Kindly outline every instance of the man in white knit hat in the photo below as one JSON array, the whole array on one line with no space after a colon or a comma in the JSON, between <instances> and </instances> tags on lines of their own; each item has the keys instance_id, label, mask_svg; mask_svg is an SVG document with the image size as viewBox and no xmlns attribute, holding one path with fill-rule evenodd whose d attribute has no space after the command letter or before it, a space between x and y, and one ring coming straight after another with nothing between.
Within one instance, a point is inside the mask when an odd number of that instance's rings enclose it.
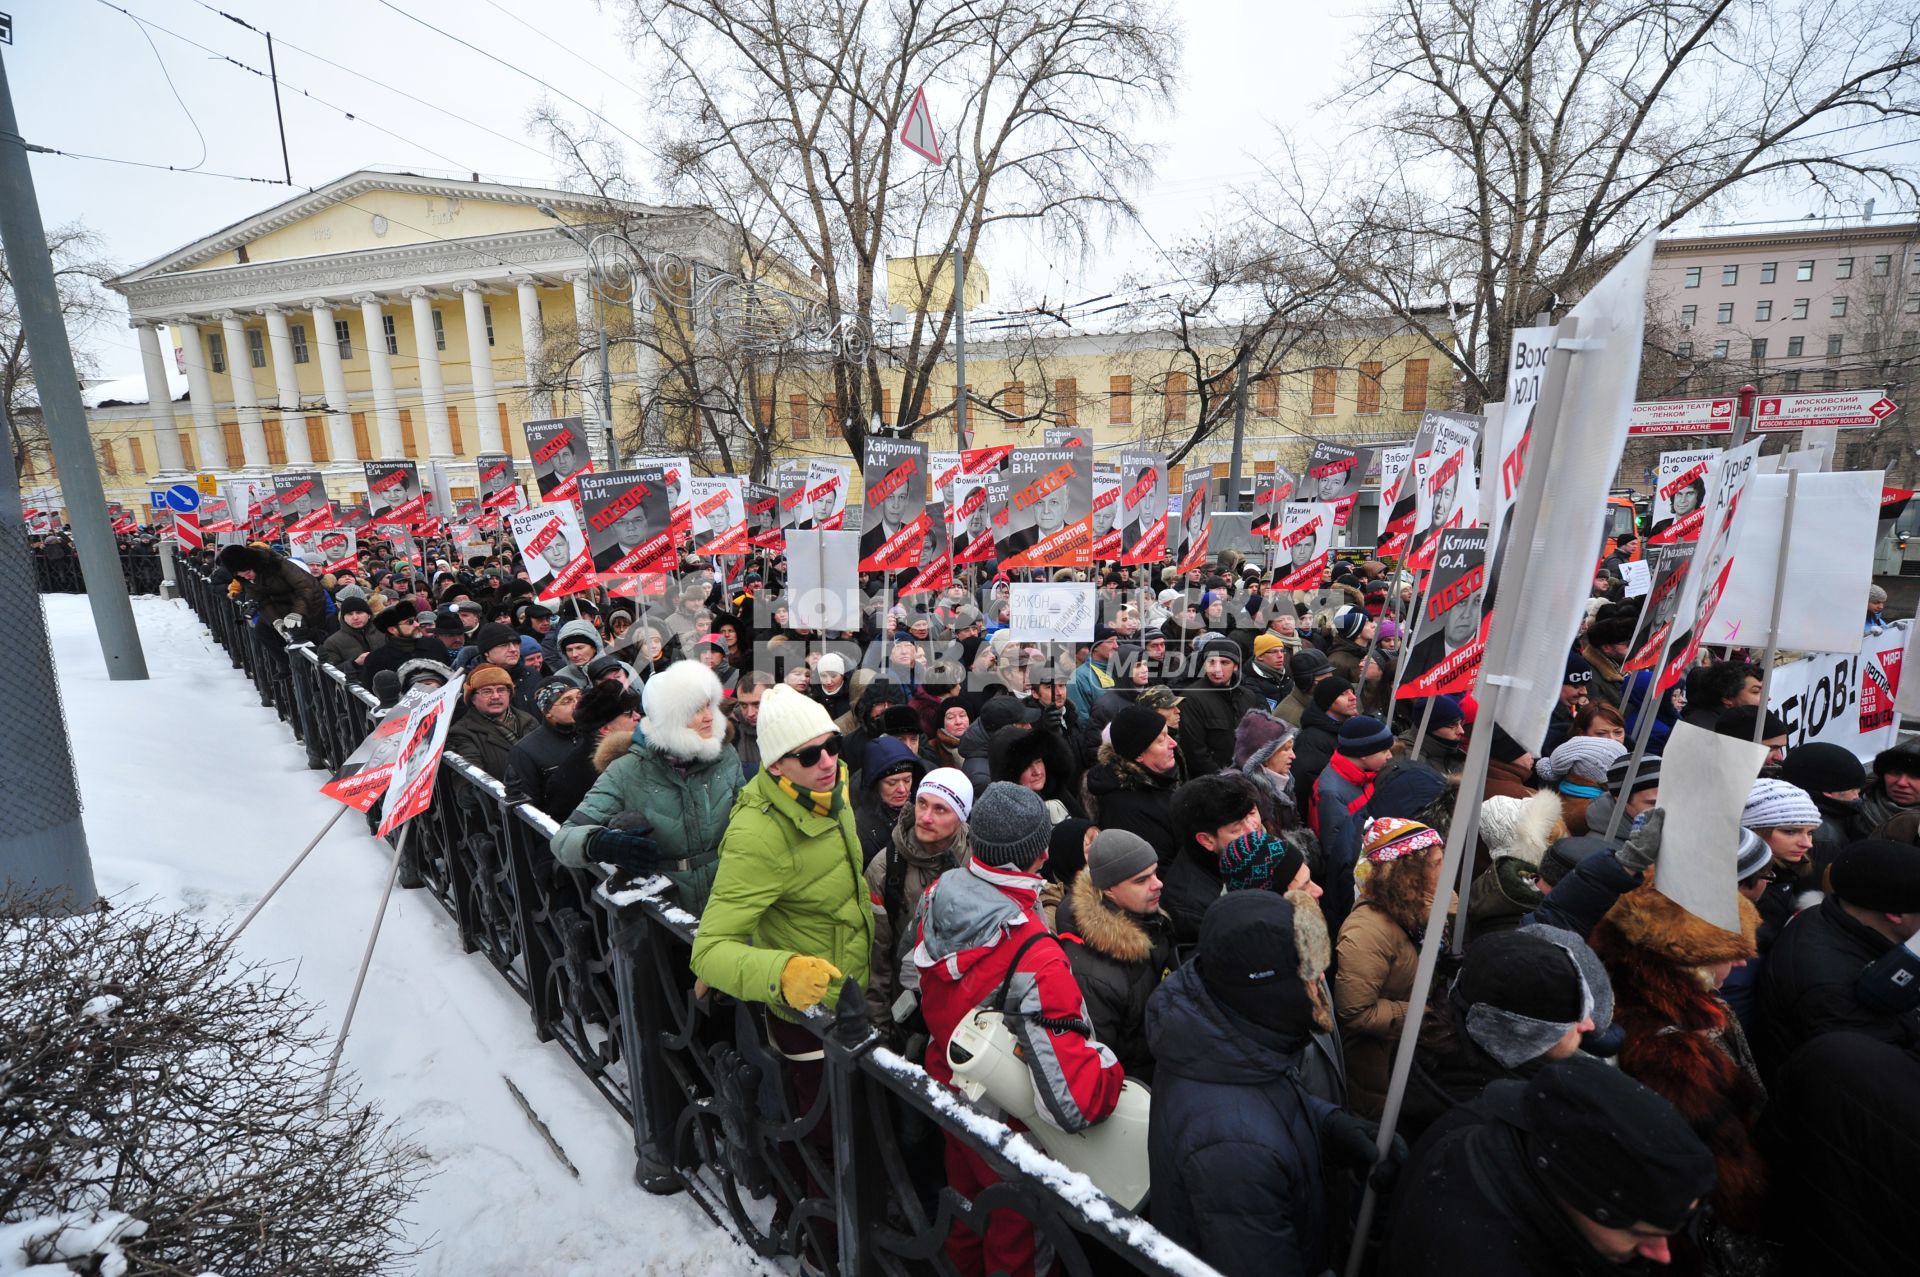
<instances>
[{"instance_id":1,"label":"man in white knit hat","mask_svg":"<svg viewBox=\"0 0 1920 1277\"><path fill-rule=\"evenodd\" d=\"M967 825L974 797L973 783L957 768L938 768L927 773L895 823L889 844L870 859L864 871L873 909L875 928L867 996L870 1018L878 1031L895 1037L917 1018L907 1006L894 1010L902 961L899 939L909 931L914 911L929 885L949 869L961 867L971 858Z\"/></svg>"}]
</instances>

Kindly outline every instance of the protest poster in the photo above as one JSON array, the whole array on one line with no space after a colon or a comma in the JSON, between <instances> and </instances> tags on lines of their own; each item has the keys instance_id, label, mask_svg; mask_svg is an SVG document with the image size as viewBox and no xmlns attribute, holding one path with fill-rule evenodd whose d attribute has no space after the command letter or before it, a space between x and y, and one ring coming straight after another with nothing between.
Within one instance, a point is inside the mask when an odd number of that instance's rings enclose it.
<instances>
[{"instance_id":1,"label":"protest poster","mask_svg":"<svg viewBox=\"0 0 1920 1277\"><path fill-rule=\"evenodd\" d=\"M1160 563L1167 559L1169 499L1168 467L1164 453L1125 451L1121 455L1121 512L1123 547L1121 562L1134 565Z\"/></svg>"},{"instance_id":2,"label":"protest poster","mask_svg":"<svg viewBox=\"0 0 1920 1277\"><path fill-rule=\"evenodd\" d=\"M928 503L938 501L950 505L952 500L951 485L962 472L961 454L956 451L932 451L929 460L929 476Z\"/></svg>"},{"instance_id":3,"label":"protest poster","mask_svg":"<svg viewBox=\"0 0 1920 1277\"><path fill-rule=\"evenodd\" d=\"M1486 406L1481 449L1482 491L1480 522L1491 529L1488 548L1489 578L1497 583L1505 537L1524 472L1534 413L1540 394L1554 334L1551 327L1531 327L1515 330L1509 352L1506 400ZM1487 598L1491 608L1494 590L1489 590Z\"/></svg>"},{"instance_id":4,"label":"protest poster","mask_svg":"<svg viewBox=\"0 0 1920 1277\"><path fill-rule=\"evenodd\" d=\"M332 573L359 570L356 535L350 530L330 527L297 532L289 531L287 537L290 554L306 563L310 573L317 577Z\"/></svg>"},{"instance_id":5,"label":"protest poster","mask_svg":"<svg viewBox=\"0 0 1920 1277\"><path fill-rule=\"evenodd\" d=\"M667 487L670 521L675 537L684 542L692 535L691 494L692 471L689 457L668 457L649 460L647 464L660 464Z\"/></svg>"},{"instance_id":6,"label":"protest poster","mask_svg":"<svg viewBox=\"0 0 1920 1277\"><path fill-rule=\"evenodd\" d=\"M274 489L282 528L286 533L307 532L333 526L334 516L321 472L313 470L281 472L273 477Z\"/></svg>"},{"instance_id":7,"label":"protest poster","mask_svg":"<svg viewBox=\"0 0 1920 1277\"><path fill-rule=\"evenodd\" d=\"M927 535L926 512L928 501L928 447L924 442L887 438L869 438L863 464L864 513L860 544L859 570L889 572L917 568Z\"/></svg>"},{"instance_id":8,"label":"protest poster","mask_svg":"<svg viewBox=\"0 0 1920 1277\"><path fill-rule=\"evenodd\" d=\"M1661 786L1665 793L1685 795L1686 801L1663 803L1665 818L1659 870L1653 888L1707 924L1738 935L1742 928L1736 857L1741 838L1741 815L1768 753L1764 746L1680 721L1673 726L1661 758Z\"/></svg>"},{"instance_id":9,"label":"protest poster","mask_svg":"<svg viewBox=\"0 0 1920 1277\"><path fill-rule=\"evenodd\" d=\"M1379 450L1381 472L1380 483L1382 522L1374 553L1376 558L1400 560L1405 557L1411 538L1417 508L1414 496L1412 465L1417 445L1422 442L1430 449L1430 435L1423 433L1421 440L1409 444L1388 446Z\"/></svg>"},{"instance_id":10,"label":"protest poster","mask_svg":"<svg viewBox=\"0 0 1920 1277\"><path fill-rule=\"evenodd\" d=\"M1010 498L1006 538L998 541L1001 566L1008 570L1061 567L1091 568L1091 527L1093 451L1086 447L1015 449L1007 476Z\"/></svg>"},{"instance_id":11,"label":"protest poster","mask_svg":"<svg viewBox=\"0 0 1920 1277\"><path fill-rule=\"evenodd\" d=\"M646 571L665 570L657 565L674 561L674 550L664 464L655 461L630 470L603 474L585 474L578 477L580 507L586 523L590 554L600 583Z\"/></svg>"},{"instance_id":12,"label":"protest poster","mask_svg":"<svg viewBox=\"0 0 1920 1277\"><path fill-rule=\"evenodd\" d=\"M1250 533L1257 541L1280 536L1282 525L1282 509L1292 498L1295 482L1294 475L1276 463L1272 471L1256 475Z\"/></svg>"},{"instance_id":13,"label":"protest poster","mask_svg":"<svg viewBox=\"0 0 1920 1277\"><path fill-rule=\"evenodd\" d=\"M859 535L846 530L796 529L788 534L787 599L790 623L797 628L825 633L858 630L862 624L857 566Z\"/></svg>"},{"instance_id":14,"label":"protest poster","mask_svg":"<svg viewBox=\"0 0 1920 1277\"><path fill-rule=\"evenodd\" d=\"M1270 540L1269 569L1276 574L1274 588L1278 590L1309 590L1319 586L1329 566L1334 530L1334 512L1330 503L1288 502L1280 508L1277 535Z\"/></svg>"},{"instance_id":15,"label":"protest poster","mask_svg":"<svg viewBox=\"0 0 1920 1277\"><path fill-rule=\"evenodd\" d=\"M1009 587L1008 634L1016 642L1066 643L1089 642L1094 637L1097 613L1096 586L1091 582L1012 582Z\"/></svg>"},{"instance_id":16,"label":"protest poster","mask_svg":"<svg viewBox=\"0 0 1920 1277\"><path fill-rule=\"evenodd\" d=\"M1310 455L1306 486L1299 496L1309 501L1336 505L1336 526L1345 528L1371 462L1371 449L1345 447L1325 442L1316 442Z\"/></svg>"},{"instance_id":17,"label":"protest poster","mask_svg":"<svg viewBox=\"0 0 1920 1277\"><path fill-rule=\"evenodd\" d=\"M368 811L387 789L406 738L405 731L412 710L430 697L437 696L440 689L419 688L406 694L391 712L387 713L343 762L333 778L321 787L321 793L363 813Z\"/></svg>"},{"instance_id":18,"label":"protest poster","mask_svg":"<svg viewBox=\"0 0 1920 1277\"><path fill-rule=\"evenodd\" d=\"M731 476L692 476L689 481L691 537L694 553L712 557L746 555L751 549L742 480Z\"/></svg>"},{"instance_id":19,"label":"protest poster","mask_svg":"<svg viewBox=\"0 0 1920 1277\"><path fill-rule=\"evenodd\" d=\"M1122 538L1118 523L1121 506L1120 465L1113 463L1095 462L1093 474L1092 536L1092 555L1095 560L1112 561L1120 558Z\"/></svg>"},{"instance_id":20,"label":"protest poster","mask_svg":"<svg viewBox=\"0 0 1920 1277\"><path fill-rule=\"evenodd\" d=\"M802 526L805 515L805 500L810 471L810 463L803 461L784 461L774 464L773 483L777 496L777 529L782 532Z\"/></svg>"},{"instance_id":21,"label":"protest poster","mask_svg":"<svg viewBox=\"0 0 1920 1277\"><path fill-rule=\"evenodd\" d=\"M1478 480L1475 461L1484 418L1477 415L1434 411L1425 415L1432 420L1432 447L1425 456L1414 458L1416 511L1415 532L1406 560L1411 568L1423 571L1430 569L1441 530L1477 525Z\"/></svg>"},{"instance_id":22,"label":"protest poster","mask_svg":"<svg viewBox=\"0 0 1920 1277\"><path fill-rule=\"evenodd\" d=\"M541 600L549 600L590 588L595 582L594 561L580 527L576 507L570 502L563 501L517 511L508 516L508 529L528 574L528 580Z\"/></svg>"},{"instance_id":23,"label":"protest poster","mask_svg":"<svg viewBox=\"0 0 1920 1277\"><path fill-rule=\"evenodd\" d=\"M1486 548L1490 533L1487 528L1452 528L1443 530L1434 549L1431 581L1406 655L1398 699L1426 698L1437 695L1471 692L1479 672L1492 619L1491 609L1483 605L1487 591Z\"/></svg>"},{"instance_id":24,"label":"protest poster","mask_svg":"<svg viewBox=\"0 0 1920 1277\"><path fill-rule=\"evenodd\" d=\"M1749 509L1743 520L1726 587L1703 642L1710 644L1759 648L1769 643L1783 544L1787 555L1776 645L1787 650L1833 653L1857 651L1863 636L1864 599L1873 583L1873 561L1877 539L1877 506L1883 475L1879 470L1799 474L1791 480L1796 488L1791 525L1787 521L1788 475L1754 475L1743 498Z\"/></svg>"},{"instance_id":25,"label":"protest poster","mask_svg":"<svg viewBox=\"0 0 1920 1277\"><path fill-rule=\"evenodd\" d=\"M1722 452L1710 466L1708 481L1709 506L1689 573L1690 581L1682 585L1673 623L1675 635L1658 675L1655 694L1662 693L1683 679L1711 628L1713 618L1728 581L1747 508L1743 498L1755 472L1760 440L1756 438L1739 448Z\"/></svg>"},{"instance_id":26,"label":"protest poster","mask_svg":"<svg viewBox=\"0 0 1920 1277\"><path fill-rule=\"evenodd\" d=\"M815 461L809 463L803 501L799 509L801 521L797 526L815 531L840 531L843 527L845 506L851 479L851 466L846 464Z\"/></svg>"},{"instance_id":27,"label":"protest poster","mask_svg":"<svg viewBox=\"0 0 1920 1277\"><path fill-rule=\"evenodd\" d=\"M1091 428L1064 426L1050 426L1043 429L1042 436L1042 446L1048 448L1093 447L1093 432Z\"/></svg>"},{"instance_id":28,"label":"protest poster","mask_svg":"<svg viewBox=\"0 0 1920 1277\"><path fill-rule=\"evenodd\" d=\"M427 517L427 502L416 461L368 461L363 466L368 488L368 500L372 521L377 524L406 527L419 523Z\"/></svg>"},{"instance_id":29,"label":"protest poster","mask_svg":"<svg viewBox=\"0 0 1920 1277\"><path fill-rule=\"evenodd\" d=\"M537 489L542 502L576 499L579 478L593 470L583 417L572 417L525 422L523 427L528 453L534 468Z\"/></svg>"},{"instance_id":30,"label":"protest poster","mask_svg":"<svg viewBox=\"0 0 1920 1277\"><path fill-rule=\"evenodd\" d=\"M464 672L412 709L404 724L400 748L387 787L387 797L376 836L385 837L409 819L425 811L430 804L439 763L454 714L460 706L465 677Z\"/></svg>"},{"instance_id":31,"label":"protest poster","mask_svg":"<svg viewBox=\"0 0 1920 1277\"><path fill-rule=\"evenodd\" d=\"M1661 452L1657 464L1657 481L1650 508L1649 544L1667 544L1697 539L1705 516L1706 479L1711 462L1720 454L1718 449Z\"/></svg>"},{"instance_id":32,"label":"protest poster","mask_svg":"<svg viewBox=\"0 0 1920 1277\"><path fill-rule=\"evenodd\" d=\"M778 551L784 547L778 524L779 497L777 488L772 485L746 482L743 489L750 539L753 547Z\"/></svg>"},{"instance_id":33,"label":"protest poster","mask_svg":"<svg viewBox=\"0 0 1920 1277\"><path fill-rule=\"evenodd\" d=\"M976 475L963 473L952 482L951 489L954 504L950 508L950 543L952 547L952 561L957 564L988 562L994 558L993 516L996 508L992 501L996 484L1003 505L1006 487L1004 477L996 470Z\"/></svg>"},{"instance_id":34,"label":"protest poster","mask_svg":"<svg viewBox=\"0 0 1920 1277\"><path fill-rule=\"evenodd\" d=\"M897 591L902 595L941 590L953 584L951 538L943 504L933 500L927 506L925 519L926 535L920 553L919 565Z\"/></svg>"},{"instance_id":35,"label":"protest poster","mask_svg":"<svg viewBox=\"0 0 1920 1277\"><path fill-rule=\"evenodd\" d=\"M506 453L482 453L476 459L476 468L482 508L510 511L519 509L523 503L515 460Z\"/></svg>"},{"instance_id":36,"label":"protest poster","mask_svg":"<svg viewBox=\"0 0 1920 1277\"><path fill-rule=\"evenodd\" d=\"M1194 467L1187 476L1181 504L1179 542L1176 556L1176 573L1181 574L1203 570L1206 565L1211 533L1210 500L1210 475L1205 467Z\"/></svg>"}]
</instances>

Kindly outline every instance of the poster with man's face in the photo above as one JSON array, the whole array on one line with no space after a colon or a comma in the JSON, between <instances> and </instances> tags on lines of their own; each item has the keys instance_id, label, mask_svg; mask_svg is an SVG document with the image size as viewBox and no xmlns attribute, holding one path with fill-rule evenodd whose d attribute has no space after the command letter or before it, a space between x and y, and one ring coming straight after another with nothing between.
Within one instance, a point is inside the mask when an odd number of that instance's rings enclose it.
<instances>
[{"instance_id":1,"label":"poster with man's face","mask_svg":"<svg viewBox=\"0 0 1920 1277\"><path fill-rule=\"evenodd\" d=\"M945 509L941 502L929 502L924 520L926 531L920 553L919 565L900 587L899 593L903 595L944 590L953 583L951 540Z\"/></svg>"},{"instance_id":2,"label":"poster with man's face","mask_svg":"<svg viewBox=\"0 0 1920 1277\"><path fill-rule=\"evenodd\" d=\"M1429 434L1409 445L1393 445L1380 449L1382 528L1375 547L1375 558L1404 559L1412 538L1417 511L1414 489L1413 463L1416 453L1430 449L1431 438Z\"/></svg>"},{"instance_id":3,"label":"poster with man's face","mask_svg":"<svg viewBox=\"0 0 1920 1277\"><path fill-rule=\"evenodd\" d=\"M664 465L655 461L626 471L578 476L579 496L595 571L602 584L648 571L663 571L674 562L674 546L670 523L669 494Z\"/></svg>"},{"instance_id":4,"label":"poster with man's face","mask_svg":"<svg viewBox=\"0 0 1920 1277\"><path fill-rule=\"evenodd\" d=\"M409 528L427 519L427 502L416 461L371 461L363 463L368 489L368 502L373 523Z\"/></svg>"},{"instance_id":5,"label":"poster with man's face","mask_svg":"<svg viewBox=\"0 0 1920 1277\"><path fill-rule=\"evenodd\" d=\"M1096 560L1109 561L1118 560L1122 547L1122 537L1119 525L1121 506L1121 470L1117 463L1096 462L1093 475L1092 552Z\"/></svg>"},{"instance_id":6,"label":"poster with man's face","mask_svg":"<svg viewBox=\"0 0 1920 1277\"><path fill-rule=\"evenodd\" d=\"M1649 588L1643 603L1643 616L1636 645L1621 668L1630 673L1659 665L1673 637L1673 622L1689 583L1691 568L1698 545L1697 540L1649 545L1645 554L1649 571Z\"/></svg>"},{"instance_id":7,"label":"poster with man's face","mask_svg":"<svg viewBox=\"0 0 1920 1277\"><path fill-rule=\"evenodd\" d=\"M1064 426L1052 426L1042 429L1042 446L1048 448L1093 447L1093 432L1091 428Z\"/></svg>"},{"instance_id":8,"label":"poster with man's face","mask_svg":"<svg viewBox=\"0 0 1920 1277\"><path fill-rule=\"evenodd\" d=\"M927 532L925 511L928 503L928 447L923 441L871 438L867 443L863 467L864 511L860 545L859 571L899 571L918 567Z\"/></svg>"},{"instance_id":9,"label":"poster with man's face","mask_svg":"<svg viewBox=\"0 0 1920 1277\"><path fill-rule=\"evenodd\" d=\"M1757 467L1760 439L1754 439L1736 449L1723 450L1710 466L1707 481L1709 501L1695 556L1688 572L1689 581L1680 587L1681 596L1672 625L1676 632L1657 680L1656 695L1680 681L1694 662L1731 571L1745 489Z\"/></svg>"},{"instance_id":10,"label":"poster with man's face","mask_svg":"<svg viewBox=\"0 0 1920 1277\"><path fill-rule=\"evenodd\" d=\"M839 531L843 529L845 505L851 478L851 465L816 461L809 463L799 527L809 530Z\"/></svg>"},{"instance_id":11,"label":"poster with man's face","mask_svg":"<svg viewBox=\"0 0 1920 1277\"><path fill-rule=\"evenodd\" d=\"M775 464L773 475L773 485L777 494L777 527L783 532L804 527L808 511L805 500L810 472L810 463L803 461L784 461Z\"/></svg>"},{"instance_id":12,"label":"poster with man's face","mask_svg":"<svg viewBox=\"0 0 1920 1277\"><path fill-rule=\"evenodd\" d=\"M525 422L523 427L529 456L535 471L536 486L542 501L570 500L576 497L578 479L593 470L583 418L576 417Z\"/></svg>"},{"instance_id":13,"label":"poster with man's face","mask_svg":"<svg viewBox=\"0 0 1920 1277\"><path fill-rule=\"evenodd\" d=\"M747 554L751 547L742 483L739 478L730 476L693 476L690 481L692 540L695 553L710 556L726 556Z\"/></svg>"},{"instance_id":14,"label":"poster with man's face","mask_svg":"<svg viewBox=\"0 0 1920 1277\"><path fill-rule=\"evenodd\" d=\"M1485 559L1489 530L1485 528L1449 528L1436 539L1431 580L1423 611L1418 617L1398 697L1412 699L1472 691L1477 676L1491 622L1491 611L1483 604L1488 585Z\"/></svg>"},{"instance_id":15,"label":"poster with man's face","mask_svg":"<svg viewBox=\"0 0 1920 1277\"><path fill-rule=\"evenodd\" d=\"M754 547L775 550L785 548L779 529L779 490L771 485L748 482L743 488L750 539Z\"/></svg>"},{"instance_id":16,"label":"poster with man's face","mask_svg":"<svg viewBox=\"0 0 1920 1277\"><path fill-rule=\"evenodd\" d=\"M929 483L928 500L950 504L952 499L951 484L962 472L961 454L957 451L934 451L929 454Z\"/></svg>"},{"instance_id":17,"label":"poster with man's face","mask_svg":"<svg viewBox=\"0 0 1920 1277\"><path fill-rule=\"evenodd\" d=\"M1254 505L1250 531L1255 538L1270 538L1280 535L1282 509L1294 496L1296 478L1290 471L1276 463L1272 471L1258 475L1255 482Z\"/></svg>"},{"instance_id":18,"label":"poster with man's face","mask_svg":"<svg viewBox=\"0 0 1920 1277\"><path fill-rule=\"evenodd\" d=\"M1002 567L1010 570L1049 567L1092 567L1091 512L1093 497L1093 457L1091 448L1078 446L1014 450L1007 477L1011 497L1007 537L1000 545Z\"/></svg>"},{"instance_id":19,"label":"poster with man's face","mask_svg":"<svg viewBox=\"0 0 1920 1277\"><path fill-rule=\"evenodd\" d=\"M1121 511L1123 546L1121 562L1134 565L1162 563L1167 558L1169 493L1168 467L1165 455L1157 452L1123 451L1121 455Z\"/></svg>"},{"instance_id":20,"label":"poster with man's face","mask_svg":"<svg viewBox=\"0 0 1920 1277\"><path fill-rule=\"evenodd\" d=\"M1335 523L1335 512L1331 503L1290 502L1281 506L1277 534L1271 542L1271 569L1284 574L1276 578L1275 589L1305 590L1318 588L1329 566Z\"/></svg>"},{"instance_id":21,"label":"poster with man's face","mask_svg":"<svg viewBox=\"0 0 1920 1277\"><path fill-rule=\"evenodd\" d=\"M1309 501L1335 504L1337 526L1345 527L1371 462L1371 449L1346 447L1317 441L1309 458L1307 481L1296 494Z\"/></svg>"},{"instance_id":22,"label":"poster with man's face","mask_svg":"<svg viewBox=\"0 0 1920 1277\"><path fill-rule=\"evenodd\" d=\"M523 503L514 459L506 453L482 453L475 459L482 508L509 511L519 509Z\"/></svg>"},{"instance_id":23,"label":"poster with man's face","mask_svg":"<svg viewBox=\"0 0 1920 1277\"><path fill-rule=\"evenodd\" d=\"M684 539L692 534L692 521L691 480L693 476L689 458L683 457L659 458L667 485L671 527L677 537Z\"/></svg>"},{"instance_id":24,"label":"poster with man's face","mask_svg":"<svg viewBox=\"0 0 1920 1277\"><path fill-rule=\"evenodd\" d=\"M313 575L318 576L346 571L357 571L359 567L356 537L352 531L340 528L325 528L286 534L291 555L304 561Z\"/></svg>"},{"instance_id":25,"label":"poster with man's face","mask_svg":"<svg viewBox=\"0 0 1920 1277\"><path fill-rule=\"evenodd\" d=\"M318 470L283 472L274 476L273 480L282 528L288 533L305 532L333 526L334 516L326 491L323 475Z\"/></svg>"},{"instance_id":26,"label":"poster with man's face","mask_svg":"<svg viewBox=\"0 0 1920 1277\"><path fill-rule=\"evenodd\" d=\"M586 538L582 533L574 504L565 500L515 512L508 517L508 528L528 574L528 581L534 586L540 599L548 600L591 588L595 583L594 561Z\"/></svg>"},{"instance_id":27,"label":"poster with man's face","mask_svg":"<svg viewBox=\"0 0 1920 1277\"><path fill-rule=\"evenodd\" d=\"M1661 545L1697 539L1705 517L1706 482L1709 471L1720 449L1663 452L1658 458L1657 483L1651 504L1648 541L1650 545Z\"/></svg>"},{"instance_id":28,"label":"poster with man's face","mask_svg":"<svg viewBox=\"0 0 1920 1277\"><path fill-rule=\"evenodd\" d=\"M953 499L951 509L951 535L954 563L972 563L991 561L995 555L992 531L992 509L989 502L991 475L964 476L956 478L950 488Z\"/></svg>"},{"instance_id":29,"label":"poster with man's face","mask_svg":"<svg viewBox=\"0 0 1920 1277\"><path fill-rule=\"evenodd\" d=\"M1204 569L1210 548L1211 512L1210 472L1204 466L1187 476L1182 500L1179 543L1176 558L1176 571L1181 574Z\"/></svg>"},{"instance_id":30,"label":"poster with man's face","mask_svg":"<svg viewBox=\"0 0 1920 1277\"><path fill-rule=\"evenodd\" d=\"M1433 420L1433 446L1425 456L1414 458L1417 509L1415 534L1407 562L1415 569L1426 570L1431 566L1441 530L1454 527L1471 527L1477 523L1479 484L1476 461L1480 434L1486 419L1478 415L1436 411L1426 415Z\"/></svg>"}]
</instances>

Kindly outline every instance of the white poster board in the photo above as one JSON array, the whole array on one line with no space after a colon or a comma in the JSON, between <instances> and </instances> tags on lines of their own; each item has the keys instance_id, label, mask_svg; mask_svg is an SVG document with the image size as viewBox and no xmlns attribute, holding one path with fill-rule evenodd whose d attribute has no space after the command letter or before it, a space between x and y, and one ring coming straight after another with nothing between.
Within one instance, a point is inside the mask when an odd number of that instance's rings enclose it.
<instances>
[{"instance_id":1,"label":"white poster board","mask_svg":"<svg viewBox=\"0 0 1920 1277\"><path fill-rule=\"evenodd\" d=\"M858 574L859 532L804 529L787 533L788 597L791 623L798 628L819 631L848 631L860 628Z\"/></svg>"},{"instance_id":2,"label":"white poster board","mask_svg":"<svg viewBox=\"0 0 1920 1277\"><path fill-rule=\"evenodd\" d=\"M1015 582L1010 585L1008 633L1014 641L1051 642L1092 642L1097 612L1096 586L1092 582L1034 583Z\"/></svg>"},{"instance_id":3,"label":"white poster board","mask_svg":"<svg viewBox=\"0 0 1920 1277\"><path fill-rule=\"evenodd\" d=\"M1776 667L1769 687L1769 707L1789 725L1788 749L1813 741L1836 744L1850 750L1865 763L1897 742L1903 668L1912 622L1897 622L1879 635L1864 637L1858 653L1816 653Z\"/></svg>"},{"instance_id":4,"label":"white poster board","mask_svg":"<svg viewBox=\"0 0 1920 1277\"><path fill-rule=\"evenodd\" d=\"M1871 582L1883 471L1799 474L1788 547L1778 643L1782 649L1826 653L1859 651L1868 590ZM1703 641L1707 643L1760 648L1768 641L1789 479L1786 475L1759 475L1751 479L1741 500L1748 508L1737 533L1732 572Z\"/></svg>"},{"instance_id":5,"label":"white poster board","mask_svg":"<svg viewBox=\"0 0 1920 1277\"><path fill-rule=\"evenodd\" d=\"M1737 885L1737 855L1742 811L1767 755L1767 747L1682 722L1675 724L1661 759L1661 793L1681 801L1663 801L1664 825L1655 873L1655 889L1690 913L1716 927L1736 933L1741 930Z\"/></svg>"}]
</instances>

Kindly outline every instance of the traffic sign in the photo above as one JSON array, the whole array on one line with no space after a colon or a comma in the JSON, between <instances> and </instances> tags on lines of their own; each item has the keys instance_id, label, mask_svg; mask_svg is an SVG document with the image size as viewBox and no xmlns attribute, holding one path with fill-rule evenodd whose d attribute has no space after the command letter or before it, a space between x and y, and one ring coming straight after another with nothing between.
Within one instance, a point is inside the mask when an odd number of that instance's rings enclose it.
<instances>
[{"instance_id":1,"label":"traffic sign","mask_svg":"<svg viewBox=\"0 0 1920 1277\"><path fill-rule=\"evenodd\" d=\"M201 503L201 496L195 486L181 483L170 487L165 494L166 505L177 513L191 513L197 511Z\"/></svg>"},{"instance_id":2,"label":"traffic sign","mask_svg":"<svg viewBox=\"0 0 1920 1277\"><path fill-rule=\"evenodd\" d=\"M172 526L175 540L183 549L194 550L204 548L204 536L199 526L199 522L197 513L175 511Z\"/></svg>"},{"instance_id":3,"label":"traffic sign","mask_svg":"<svg viewBox=\"0 0 1920 1277\"><path fill-rule=\"evenodd\" d=\"M168 503L166 490L150 490L151 509L157 515L171 509Z\"/></svg>"},{"instance_id":4,"label":"traffic sign","mask_svg":"<svg viewBox=\"0 0 1920 1277\"><path fill-rule=\"evenodd\" d=\"M908 109L900 137L901 143L936 166L943 163L923 85L918 88Z\"/></svg>"},{"instance_id":5,"label":"traffic sign","mask_svg":"<svg viewBox=\"0 0 1920 1277\"><path fill-rule=\"evenodd\" d=\"M215 496L219 493L217 475L202 472L196 476L196 489L202 496Z\"/></svg>"},{"instance_id":6,"label":"traffic sign","mask_svg":"<svg viewBox=\"0 0 1920 1277\"><path fill-rule=\"evenodd\" d=\"M1644 401L1633 404L1628 435L1709 434L1730 433L1735 417L1736 399L1728 397L1707 399Z\"/></svg>"},{"instance_id":7,"label":"traffic sign","mask_svg":"<svg viewBox=\"0 0 1920 1277\"><path fill-rule=\"evenodd\" d=\"M1755 428L1759 431L1775 431L1832 428L1868 428L1878 424L1897 409L1897 404L1878 390L1870 390L1762 396L1755 403Z\"/></svg>"}]
</instances>

